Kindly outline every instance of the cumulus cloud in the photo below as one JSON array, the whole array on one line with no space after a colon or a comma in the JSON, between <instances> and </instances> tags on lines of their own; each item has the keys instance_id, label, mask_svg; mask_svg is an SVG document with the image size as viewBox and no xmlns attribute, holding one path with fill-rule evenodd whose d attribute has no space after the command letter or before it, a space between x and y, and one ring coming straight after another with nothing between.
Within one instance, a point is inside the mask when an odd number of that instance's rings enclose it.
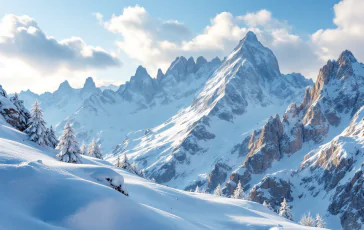
<instances>
[{"instance_id":1,"label":"cumulus cloud","mask_svg":"<svg viewBox=\"0 0 364 230\"><path fill-rule=\"evenodd\" d=\"M201 55L211 59L217 56L221 58L228 55L249 30L255 32L263 44L273 50L279 60L282 72L301 72L307 76L312 74L307 65L312 66L317 58L307 41L304 41L298 36L291 34L291 28L287 22L276 20L268 10L262 10L241 15L235 16L228 12L223 12L215 16L200 34L193 34L183 23L171 20L165 21L153 17L142 6L126 7L120 15L114 15L109 19L102 22L105 28L111 32L121 35L122 41L117 42L120 49L130 57L138 61L154 72L160 67L166 69L171 62L177 56L192 56L196 57ZM103 15L98 15L98 19L104 19ZM304 63L307 67L302 67Z\"/></svg>"},{"instance_id":2,"label":"cumulus cloud","mask_svg":"<svg viewBox=\"0 0 364 230\"><path fill-rule=\"evenodd\" d=\"M56 71L60 69L78 70L93 69L100 69L108 67L117 66L121 65L120 59L99 47L93 47L86 44L81 38L73 37L59 41L53 37L49 36L40 28L35 20L27 16L5 15L0 22L0 52L2 56L19 59L41 71L47 72L52 71Z\"/></svg>"},{"instance_id":3,"label":"cumulus cloud","mask_svg":"<svg viewBox=\"0 0 364 230\"><path fill-rule=\"evenodd\" d=\"M332 59L336 59L343 50L347 49L351 50L356 57L360 60L364 60L364 19L363 14L364 4L364 0L343 0L334 6L334 10L335 16L333 21L337 27L332 29L321 29L312 35L312 42L317 48L317 53L322 60Z\"/></svg>"}]
</instances>

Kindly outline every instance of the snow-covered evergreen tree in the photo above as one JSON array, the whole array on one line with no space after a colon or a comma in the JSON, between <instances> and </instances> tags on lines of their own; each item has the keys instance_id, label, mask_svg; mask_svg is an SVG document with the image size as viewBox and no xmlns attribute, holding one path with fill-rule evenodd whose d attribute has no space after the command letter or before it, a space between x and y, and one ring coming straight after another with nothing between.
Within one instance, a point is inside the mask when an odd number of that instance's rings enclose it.
<instances>
[{"instance_id":1,"label":"snow-covered evergreen tree","mask_svg":"<svg viewBox=\"0 0 364 230\"><path fill-rule=\"evenodd\" d=\"M57 148L55 147L57 146L59 141L58 140L55 134L55 132L52 126L51 125L49 129L47 128L46 134L48 145L49 146L53 148Z\"/></svg>"},{"instance_id":2,"label":"snow-covered evergreen tree","mask_svg":"<svg viewBox=\"0 0 364 230\"><path fill-rule=\"evenodd\" d=\"M200 190L198 184L195 189L195 193L200 193Z\"/></svg>"},{"instance_id":3,"label":"snow-covered evergreen tree","mask_svg":"<svg viewBox=\"0 0 364 230\"><path fill-rule=\"evenodd\" d=\"M59 142L56 148L56 149L60 150L60 153L56 155L61 161L71 163L81 163L80 150L78 146L78 143L76 139L76 134L75 136L74 131L70 122L68 121L64 127L63 133L59 139Z\"/></svg>"},{"instance_id":4,"label":"snow-covered evergreen tree","mask_svg":"<svg viewBox=\"0 0 364 230\"><path fill-rule=\"evenodd\" d=\"M321 214L317 214L316 217L316 227L322 228L326 228L326 224L320 215Z\"/></svg>"},{"instance_id":5,"label":"snow-covered evergreen tree","mask_svg":"<svg viewBox=\"0 0 364 230\"><path fill-rule=\"evenodd\" d=\"M122 168L122 162L120 158L120 155L118 155L116 164L115 165L116 167L121 168Z\"/></svg>"},{"instance_id":6,"label":"snow-covered evergreen tree","mask_svg":"<svg viewBox=\"0 0 364 230\"><path fill-rule=\"evenodd\" d=\"M29 136L29 140L33 141L42 146L48 145L48 141L46 135L46 131L45 122L43 119L43 111L40 107L40 105L37 100L36 100L34 104L33 105L29 126L25 131Z\"/></svg>"},{"instance_id":7,"label":"snow-covered evergreen tree","mask_svg":"<svg viewBox=\"0 0 364 230\"><path fill-rule=\"evenodd\" d=\"M85 155L87 155L87 148L85 142L83 141L81 146L80 149L80 154Z\"/></svg>"},{"instance_id":8,"label":"snow-covered evergreen tree","mask_svg":"<svg viewBox=\"0 0 364 230\"><path fill-rule=\"evenodd\" d=\"M265 201L263 202L263 206L264 206L271 210L272 209L270 205L270 204Z\"/></svg>"},{"instance_id":9,"label":"snow-covered evergreen tree","mask_svg":"<svg viewBox=\"0 0 364 230\"><path fill-rule=\"evenodd\" d=\"M26 128L28 126L29 120L31 117L31 116L30 112L26 109L24 105L24 101L19 99L17 92L16 94L15 92L14 96L10 97L10 100L15 106L18 110L20 116L21 122L21 123L25 124Z\"/></svg>"},{"instance_id":10,"label":"snow-covered evergreen tree","mask_svg":"<svg viewBox=\"0 0 364 230\"><path fill-rule=\"evenodd\" d=\"M131 165L131 169L137 174L139 174L138 167L136 163L134 161Z\"/></svg>"},{"instance_id":11,"label":"snow-covered evergreen tree","mask_svg":"<svg viewBox=\"0 0 364 230\"><path fill-rule=\"evenodd\" d=\"M310 211L308 213L303 215L300 220L299 223L300 225L305 226L314 227L316 226L315 219L311 216Z\"/></svg>"},{"instance_id":12,"label":"snow-covered evergreen tree","mask_svg":"<svg viewBox=\"0 0 364 230\"><path fill-rule=\"evenodd\" d=\"M140 170L139 172L139 176L143 178L145 178L145 175L144 170Z\"/></svg>"},{"instance_id":13,"label":"snow-covered evergreen tree","mask_svg":"<svg viewBox=\"0 0 364 230\"><path fill-rule=\"evenodd\" d=\"M7 94L5 90L3 88L1 84L0 86L0 95L6 98L7 98Z\"/></svg>"},{"instance_id":14,"label":"snow-covered evergreen tree","mask_svg":"<svg viewBox=\"0 0 364 230\"><path fill-rule=\"evenodd\" d=\"M223 194L220 184L218 184L218 185L214 191L214 195L219 196L223 196Z\"/></svg>"},{"instance_id":15,"label":"snow-covered evergreen tree","mask_svg":"<svg viewBox=\"0 0 364 230\"><path fill-rule=\"evenodd\" d=\"M281 206L279 210L279 215L293 221L293 217L292 212L290 208L290 207L286 201L285 197L283 201L281 204Z\"/></svg>"},{"instance_id":16,"label":"snow-covered evergreen tree","mask_svg":"<svg viewBox=\"0 0 364 230\"><path fill-rule=\"evenodd\" d=\"M103 157L102 153L100 149L100 147L97 143L95 139L93 139L89 145L88 148L88 155L99 159L103 159Z\"/></svg>"},{"instance_id":17,"label":"snow-covered evergreen tree","mask_svg":"<svg viewBox=\"0 0 364 230\"><path fill-rule=\"evenodd\" d=\"M239 199L248 200L248 196L245 193L241 185L240 181L239 181L237 186L235 190L234 191L233 195L230 197L234 199Z\"/></svg>"},{"instance_id":18,"label":"snow-covered evergreen tree","mask_svg":"<svg viewBox=\"0 0 364 230\"><path fill-rule=\"evenodd\" d=\"M130 163L127 157L125 151L123 154L123 157L118 156L117 161L115 165L117 167L122 168L139 176L145 178L145 175L143 170L139 170L138 167L139 166L135 163L130 164Z\"/></svg>"},{"instance_id":19,"label":"snow-covered evergreen tree","mask_svg":"<svg viewBox=\"0 0 364 230\"><path fill-rule=\"evenodd\" d=\"M129 170L130 168L130 164L127 157L125 152L124 151L123 157L121 161L120 168L126 169Z\"/></svg>"}]
</instances>

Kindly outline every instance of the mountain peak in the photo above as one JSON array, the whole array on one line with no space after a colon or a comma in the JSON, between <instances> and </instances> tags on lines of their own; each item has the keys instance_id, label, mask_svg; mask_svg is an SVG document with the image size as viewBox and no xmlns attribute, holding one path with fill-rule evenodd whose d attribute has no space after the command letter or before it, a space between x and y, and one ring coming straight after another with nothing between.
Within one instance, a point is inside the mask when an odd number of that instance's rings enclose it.
<instances>
[{"instance_id":1,"label":"mountain peak","mask_svg":"<svg viewBox=\"0 0 364 230\"><path fill-rule=\"evenodd\" d=\"M254 44L252 45L259 44L257 45L262 46L257 37L253 32L249 31L248 31L244 38L240 40L239 44L238 45L235 49L235 50L240 49L248 44L250 45Z\"/></svg>"},{"instance_id":2,"label":"mountain peak","mask_svg":"<svg viewBox=\"0 0 364 230\"><path fill-rule=\"evenodd\" d=\"M346 50L342 52L339 57L337 61L340 65L343 64L347 63L348 62L353 63L357 62L356 58L354 56L351 51L347 50Z\"/></svg>"},{"instance_id":3,"label":"mountain peak","mask_svg":"<svg viewBox=\"0 0 364 230\"><path fill-rule=\"evenodd\" d=\"M156 76L157 80L161 80L162 79L164 75L163 71L159 68L157 74L157 78Z\"/></svg>"},{"instance_id":4,"label":"mountain peak","mask_svg":"<svg viewBox=\"0 0 364 230\"><path fill-rule=\"evenodd\" d=\"M92 77L88 77L85 82L84 85L83 89L84 88L96 88L95 82L94 81Z\"/></svg>"},{"instance_id":5,"label":"mountain peak","mask_svg":"<svg viewBox=\"0 0 364 230\"><path fill-rule=\"evenodd\" d=\"M246 35L243 39L244 40L258 42L258 40L256 34L251 31L248 31Z\"/></svg>"},{"instance_id":6,"label":"mountain peak","mask_svg":"<svg viewBox=\"0 0 364 230\"><path fill-rule=\"evenodd\" d=\"M147 73L147 71L143 66L139 65L136 71L135 77L136 76L150 75Z\"/></svg>"},{"instance_id":7,"label":"mountain peak","mask_svg":"<svg viewBox=\"0 0 364 230\"><path fill-rule=\"evenodd\" d=\"M61 83L58 89L58 90L67 89L71 89L72 88L67 80L65 80L65 81Z\"/></svg>"},{"instance_id":8,"label":"mountain peak","mask_svg":"<svg viewBox=\"0 0 364 230\"><path fill-rule=\"evenodd\" d=\"M193 57L190 57L187 61L186 68L186 72L189 73L194 73L196 69L196 65Z\"/></svg>"},{"instance_id":9,"label":"mountain peak","mask_svg":"<svg viewBox=\"0 0 364 230\"><path fill-rule=\"evenodd\" d=\"M244 60L248 61L251 65L256 66L256 70L259 76L263 77L265 79L270 80L281 75L279 68L277 59L271 50L264 46L258 41L257 37L253 32L249 31L246 35L229 55L224 62L227 66L233 63L237 63L241 64ZM240 60L239 62L235 61Z\"/></svg>"},{"instance_id":10,"label":"mountain peak","mask_svg":"<svg viewBox=\"0 0 364 230\"><path fill-rule=\"evenodd\" d=\"M196 61L196 68L197 70L201 68L200 67L206 63L207 63L207 61L203 56L199 56Z\"/></svg>"}]
</instances>

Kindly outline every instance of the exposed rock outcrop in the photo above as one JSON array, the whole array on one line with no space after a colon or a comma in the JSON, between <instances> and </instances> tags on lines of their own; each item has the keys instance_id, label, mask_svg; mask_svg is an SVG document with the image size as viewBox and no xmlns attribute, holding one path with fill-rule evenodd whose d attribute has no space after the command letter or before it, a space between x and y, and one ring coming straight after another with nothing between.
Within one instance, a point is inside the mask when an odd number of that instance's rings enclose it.
<instances>
[{"instance_id":1,"label":"exposed rock outcrop","mask_svg":"<svg viewBox=\"0 0 364 230\"><path fill-rule=\"evenodd\" d=\"M263 180L257 184L251 189L250 196L251 200L262 204L264 201L271 206L273 210L277 210L280 206L280 205L284 198L289 202L293 201L292 192L292 184L283 177L282 179L280 176L274 175L268 175L263 178ZM285 174L290 172L279 172ZM267 198L266 194L270 194Z\"/></svg>"},{"instance_id":2,"label":"exposed rock outcrop","mask_svg":"<svg viewBox=\"0 0 364 230\"><path fill-rule=\"evenodd\" d=\"M17 94L9 98L6 92L2 87L0 84L0 114L4 117L5 121L12 125L14 127L21 131L24 131L28 126L28 121L30 118L30 114L28 110L24 107L23 102L24 101L20 100Z\"/></svg>"}]
</instances>

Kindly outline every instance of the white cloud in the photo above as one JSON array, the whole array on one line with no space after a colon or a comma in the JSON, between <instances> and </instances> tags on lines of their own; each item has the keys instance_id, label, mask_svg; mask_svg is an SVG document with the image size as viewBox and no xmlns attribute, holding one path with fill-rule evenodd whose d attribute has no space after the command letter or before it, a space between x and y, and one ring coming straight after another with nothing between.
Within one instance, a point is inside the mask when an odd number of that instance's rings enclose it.
<instances>
[{"instance_id":1,"label":"white cloud","mask_svg":"<svg viewBox=\"0 0 364 230\"><path fill-rule=\"evenodd\" d=\"M120 49L130 57L136 60L145 66L153 73L160 67L166 69L171 62L177 56L205 56L208 60L218 56L222 58L232 51L233 49L249 30L255 32L263 44L273 50L279 60L282 72L301 72L312 77L311 72L300 64L307 64L312 65L317 58L311 49L310 45L299 37L290 33L291 28L287 22L278 20L272 17L272 13L266 10L262 10L244 15L235 16L228 12L223 12L215 16L200 34L192 34L184 24L176 21L165 21L152 17L142 6L124 8L122 15L113 15L110 19L103 22L103 25L111 32L121 35L122 41L117 42Z\"/></svg>"},{"instance_id":2,"label":"white cloud","mask_svg":"<svg viewBox=\"0 0 364 230\"><path fill-rule=\"evenodd\" d=\"M40 28L35 20L27 16L5 15L0 22L0 51L2 56L19 59L33 66L39 70L47 72L54 71L64 68L72 70L81 70L93 68L97 69L115 66L120 66L121 62L118 58L99 47L93 47L86 44L82 39L75 37L59 41L54 38L47 35Z\"/></svg>"},{"instance_id":3,"label":"white cloud","mask_svg":"<svg viewBox=\"0 0 364 230\"><path fill-rule=\"evenodd\" d=\"M67 79L76 86L81 86L85 78L96 73L95 70L103 70L108 67L116 67L121 65L121 62L117 56L109 53L99 47L94 47L87 45L81 38L73 37L59 41L43 32L35 20L27 16L5 15L0 22L0 82L9 93L26 89L30 89L37 93L56 90L61 82Z\"/></svg>"},{"instance_id":4,"label":"white cloud","mask_svg":"<svg viewBox=\"0 0 364 230\"><path fill-rule=\"evenodd\" d=\"M364 60L364 18L363 14L364 4L364 0L343 0L334 6L334 10L335 16L333 21L337 27L333 29L322 29L313 34L311 38L313 43L317 49L317 53L322 60L332 59L336 59L343 50L347 49L351 50L358 60Z\"/></svg>"},{"instance_id":5,"label":"white cloud","mask_svg":"<svg viewBox=\"0 0 364 230\"><path fill-rule=\"evenodd\" d=\"M271 23L272 19L272 13L267 10L264 9L254 13L247 13L247 14L242 16L238 16L237 18L242 20L246 23L245 24L252 27L268 25L266 24Z\"/></svg>"}]
</instances>

